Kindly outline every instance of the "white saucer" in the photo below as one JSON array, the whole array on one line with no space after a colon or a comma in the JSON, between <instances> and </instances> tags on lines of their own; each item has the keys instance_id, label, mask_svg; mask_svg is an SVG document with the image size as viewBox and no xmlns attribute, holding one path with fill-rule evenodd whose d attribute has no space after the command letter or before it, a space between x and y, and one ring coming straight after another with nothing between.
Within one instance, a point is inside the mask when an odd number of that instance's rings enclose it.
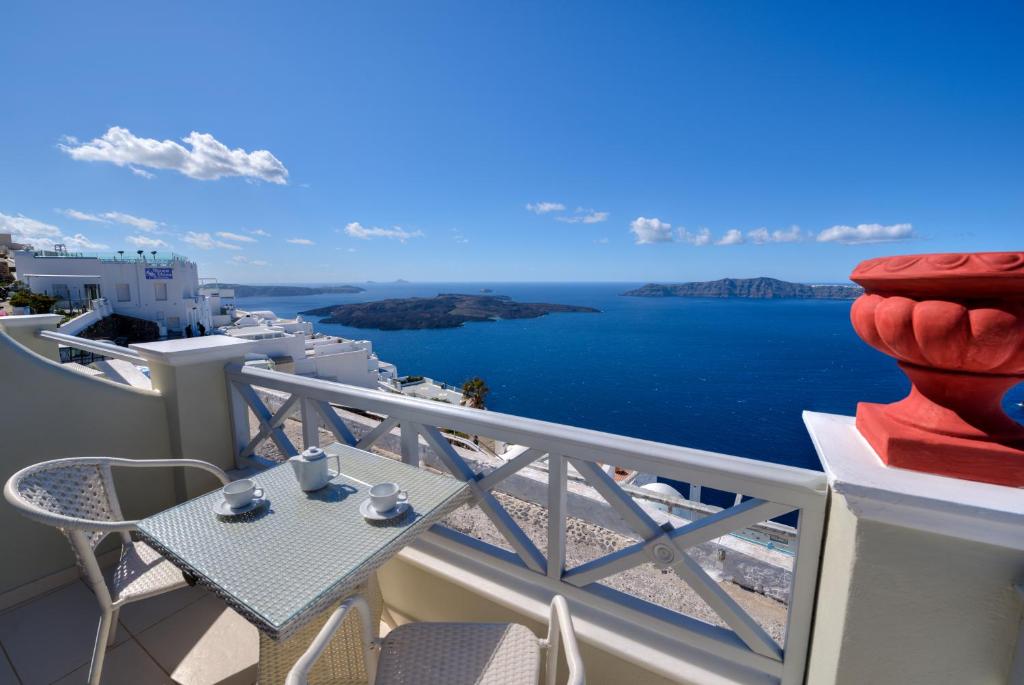
<instances>
[{"instance_id":1,"label":"white saucer","mask_svg":"<svg viewBox=\"0 0 1024 685\"><path fill-rule=\"evenodd\" d=\"M237 508L233 508L229 506L226 500L221 500L213 506L214 513L220 516L236 516L248 513L257 509L263 505L268 501L266 497L259 497L254 499L244 506Z\"/></svg>"},{"instance_id":2,"label":"white saucer","mask_svg":"<svg viewBox=\"0 0 1024 685\"><path fill-rule=\"evenodd\" d=\"M387 521L398 517L407 512L410 507L409 501L400 502L392 509L385 512L378 512L373 508L369 499L366 499L360 504L359 509L360 513L368 520L375 521Z\"/></svg>"}]
</instances>

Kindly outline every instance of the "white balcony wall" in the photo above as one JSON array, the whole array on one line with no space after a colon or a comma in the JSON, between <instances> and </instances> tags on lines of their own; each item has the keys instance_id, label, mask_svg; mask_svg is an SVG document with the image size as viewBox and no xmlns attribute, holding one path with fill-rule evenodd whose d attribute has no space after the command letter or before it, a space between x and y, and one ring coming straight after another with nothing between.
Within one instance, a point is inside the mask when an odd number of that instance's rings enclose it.
<instances>
[{"instance_id":1,"label":"white balcony wall","mask_svg":"<svg viewBox=\"0 0 1024 685\"><path fill-rule=\"evenodd\" d=\"M805 412L805 421L829 477L830 506L820 578L814 637L808 671L808 682L848 685L867 683L898 683L902 685L1020 683L1009 676L1016 649L1024 660L1021 598L1014 586L1024 582L1024 496L1020 489L964 480L885 466L857 431L852 417Z\"/></svg>"},{"instance_id":2,"label":"white balcony wall","mask_svg":"<svg viewBox=\"0 0 1024 685\"><path fill-rule=\"evenodd\" d=\"M56 355L57 343L33 337L38 330L55 327L52 315L0 318L0 391L7 406L0 414L1 443L0 480L5 481L16 471L35 462L64 457L97 455L140 459L170 458L171 454L165 402L158 392L142 390L73 371L52 360ZM0 565L0 607L46 588L47 584L66 582L75 577L74 561L67 541L52 529L26 519L9 506L0 506L0 528L3 532L4 561ZM163 509L175 502L173 475L167 472L152 473L126 470L118 475L122 506L129 517ZM33 339L36 351L51 347L52 355L43 356L16 341L12 334L23 340Z\"/></svg>"}]
</instances>

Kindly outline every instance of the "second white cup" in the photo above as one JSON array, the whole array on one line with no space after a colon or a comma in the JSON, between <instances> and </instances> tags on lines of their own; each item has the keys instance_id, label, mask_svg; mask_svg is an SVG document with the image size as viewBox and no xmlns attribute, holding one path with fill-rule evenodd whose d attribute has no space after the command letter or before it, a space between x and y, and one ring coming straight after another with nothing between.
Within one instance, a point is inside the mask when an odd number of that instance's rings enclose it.
<instances>
[{"instance_id":1,"label":"second white cup","mask_svg":"<svg viewBox=\"0 0 1024 685\"><path fill-rule=\"evenodd\" d=\"M252 479L239 479L224 486L222 490L223 495L229 506L235 509L248 505L250 502L263 496L263 489L258 487Z\"/></svg>"},{"instance_id":2,"label":"second white cup","mask_svg":"<svg viewBox=\"0 0 1024 685\"><path fill-rule=\"evenodd\" d=\"M400 502L404 502L408 500L407 492L401 489L397 483L387 482L372 486L369 491L371 505L376 512L381 513L393 510Z\"/></svg>"}]
</instances>

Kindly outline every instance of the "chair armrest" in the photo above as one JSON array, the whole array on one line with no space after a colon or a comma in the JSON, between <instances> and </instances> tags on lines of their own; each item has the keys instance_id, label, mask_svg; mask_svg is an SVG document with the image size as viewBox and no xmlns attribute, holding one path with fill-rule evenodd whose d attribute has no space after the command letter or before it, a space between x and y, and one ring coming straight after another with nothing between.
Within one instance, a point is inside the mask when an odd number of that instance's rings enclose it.
<instances>
[{"instance_id":1,"label":"chair armrest","mask_svg":"<svg viewBox=\"0 0 1024 685\"><path fill-rule=\"evenodd\" d=\"M191 459L157 459L143 460L111 458L106 460L111 466L133 468L164 467L175 467L196 468L212 474L224 485L229 483L230 479L224 471L215 465L201 460Z\"/></svg>"},{"instance_id":2,"label":"chair armrest","mask_svg":"<svg viewBox=\"0 0 1024 685\"><path fill-rule=\"evenodd\" d=\"M346 600L333 612L306 651L298 660L288 674L285 685L307 685L310 671L328 645L349 611L354 607L360 615L363 637L363 656L369 685L373 685L375 680L376 662L371 647L372 632L370 608L365 598L360 595L356 595Z\"/></svg>"},{"instance_id":3,"label":"chair armrest","mask_svg":"<svg viewBox=\"0 0 1024 685\"><path fill-rule=\"evenodd\" d=\"M585 681L584 665L580 653L568 605L564 597L556 594L552 599L550 607L548 635L545 643L547 648L546 663L546 685L554 685L558 664L558 655L560 643L565 653L569 672L567 685L584 685Z\"/></svg>"}]
</instances>

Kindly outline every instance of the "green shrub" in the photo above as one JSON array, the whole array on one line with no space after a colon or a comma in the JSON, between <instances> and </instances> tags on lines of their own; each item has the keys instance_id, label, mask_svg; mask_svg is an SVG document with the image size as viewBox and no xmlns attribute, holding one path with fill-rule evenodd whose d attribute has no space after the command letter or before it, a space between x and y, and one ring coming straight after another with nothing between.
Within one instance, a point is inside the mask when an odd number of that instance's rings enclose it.
<instances>
[{"instance_id":1,"label":"green shrub","mask_svg":"<svg viewBox=\"0 0 1024 685\"><path fill-rule=\"evenodd\" d=\"M50 313L55 304L58 302L58 298L53 297L43 294L39 294L23 290L19 290L11 295L9 302L13 307L30 307L33 313L40 314Z\"/></svg>"}]
</instances>

